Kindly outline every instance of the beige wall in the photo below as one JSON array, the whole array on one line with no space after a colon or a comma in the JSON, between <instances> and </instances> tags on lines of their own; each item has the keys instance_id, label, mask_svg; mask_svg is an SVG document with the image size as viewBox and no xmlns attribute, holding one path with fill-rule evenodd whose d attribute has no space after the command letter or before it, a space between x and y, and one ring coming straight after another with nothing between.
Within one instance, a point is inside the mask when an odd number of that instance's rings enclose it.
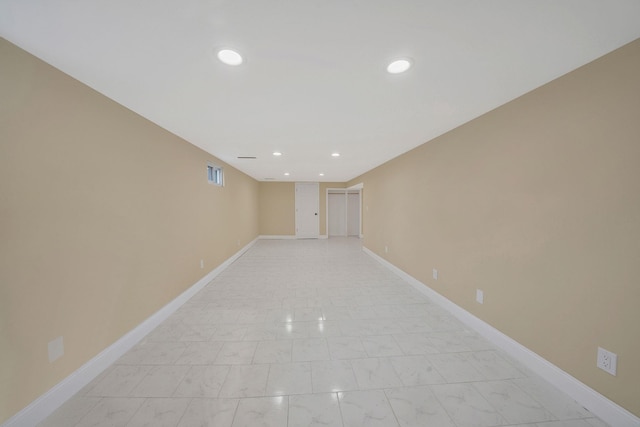
<instances>
[{"instance_id":1,"label":"beige wall","mask_svg":"<svg viewBox=\"0 0 640 427\"><path fill-rule=\"evenodd\" d=\"M295 183L291 182L260 182L260 187L259 204L260 212L259 225L260 235L285 236L295 236ZM326 235L326 188L344 188L344 183L333 183L323 182L319 184L319 231L320 235Z\"/></svg>"},{"instance_id":2,"label":"beige wall","mask_svg":"<svg viewBox=\"0 0 640 427\"><path fill-rule=\"evenodd\" d=\"M0 361L0 424L184 291L258 235L258 182L99 94L3 40L0 40L0 169ZM226 186L222 188L206 183L207 160L225 166ZM53 363L48 362L47 343L59 336L64 336L65 355ZM199 268L201 258L206 268Z\"/></svg>"},{"instance_id":3,"label":"beige wall","mask_svg":"<svg viewBox=\"0 0 640 427\"><path fill-rule=\"evenodd\" d=\"M628 410L640 417L640 306L640 44L639 40L411 151L351 181L364 183L365 246ZM618 354L618 375L614 377L596 368L596 352L599 345ZM475 303L476 288L484 290L485 305ZM438 281L432 281L432 268L439 269Z\"/></svg>"},{"instance_id":4,"label":"beige wall","mask_svg":"<svg viewBox=\"0 0 640 427\"><path fill-rule=\"evenodd\" d=\"M295 235L295 184L291 182L260 182L259 187L259 207L260 211L259 224L259 229L260 235L283 236Z\"/></svg>"}]
</instances>

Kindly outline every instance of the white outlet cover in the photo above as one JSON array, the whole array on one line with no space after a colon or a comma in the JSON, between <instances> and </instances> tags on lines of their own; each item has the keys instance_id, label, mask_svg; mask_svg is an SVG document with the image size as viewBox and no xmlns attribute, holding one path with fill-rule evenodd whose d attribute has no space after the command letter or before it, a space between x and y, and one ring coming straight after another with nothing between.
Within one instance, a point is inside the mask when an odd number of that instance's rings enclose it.
<instances>
[{"instance_id":1,"label":"white outlet cover","mask_svg":"<svg viewBox=\"0 0 640 427\"><path fill-rule=\"evenodd\" d=\"M476 291L476 301L481 304L483 304L484 297L483 292L482 290L478 289Z\"/></svg>"},{"instance_id":2,"label":"white outlet cover","mask_svg":"<svg viewBox=\"0 0 640 427\"><path fill-rule=\"evenodd\" d=\"M61 336L53 340L48 343L48 352L49 362L51 363L58 359L64 355L64 350L63 337Z\"/></svg>"},{"instance_id":3,"label":"white outlet cover","mask_svg":"<svg viewBox=\"0 0 640 427\"><path fill-rule=\"evenodd\" d=\"M433 271L432 276L433 274L433 279L436 280L438 279L438 270L434 268Z\"/></svg>"},{"instance_id":4,"label":"white outlet cover","mask_svg":"<svg viewBox=\"0 0 640 427\"><path fill-rule=\"evenodd\" d=\"M598 346L597 361L597 367L614 376L616 376L617 372L617 354L611 352Z\"/></svg>"}]
</instances>

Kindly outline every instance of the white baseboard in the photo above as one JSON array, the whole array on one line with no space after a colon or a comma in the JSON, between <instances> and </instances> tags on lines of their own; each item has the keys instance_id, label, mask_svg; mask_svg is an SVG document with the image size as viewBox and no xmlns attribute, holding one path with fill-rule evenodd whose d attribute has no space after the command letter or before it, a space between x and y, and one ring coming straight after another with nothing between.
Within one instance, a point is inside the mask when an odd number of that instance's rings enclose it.
<instances>
[{"instance_id":1,"label":"white baseboard","mask_svg":"<svg viewBox=\"0 0 640 427\"><path fill-rule=\"evenodd\" d=\"M553 364L477 317L462 308L378 255L363 246L363 251L402 278L430 299L451 313L468 326L476 331L505 352L551 384L571 397L595 415L612 426L619 427L640 427L640 419L633 414L586 385Z\"/></svg>"},{"instance_id":2,"label":"white baseboard","mask_svg":"<svg viewBox=\"0 0 640 427\"><path fill-rule=\"evenodd\" d=\"M294 235L260 235L257 239L269 240L298 239L298 237ZM319 239L326 239L329 237L326 235L320 235L316 238ZM313 239L313 237L309 237L311 238L302 238L305 239Z\"/></svg>"},{"instance_id":3,"label":"white baseboard","mask_svg":"<svg viewBox=\"0 0 640 427\"><path fill-rule=\"evenodd\" d=\"M75 371L4 423L1 427L13 427L34 426L42 421L111 365L172 314L207 284L222 272L252 246L257 242L257 238L244 247L170 302Z\"/></svg>"}]
</instances>

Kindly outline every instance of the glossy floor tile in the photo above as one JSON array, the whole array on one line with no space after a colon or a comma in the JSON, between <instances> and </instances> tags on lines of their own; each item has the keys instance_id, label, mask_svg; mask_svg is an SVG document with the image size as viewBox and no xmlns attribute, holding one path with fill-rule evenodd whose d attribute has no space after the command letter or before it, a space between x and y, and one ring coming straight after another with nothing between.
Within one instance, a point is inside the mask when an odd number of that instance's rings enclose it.
<instances>
[{"instance_id":1,"label":"glossy floor tile","mask_svg":"<svg viewBox=\"0 0 640 427\"><path fill-rule=\"evenodd\" d=\"M278 426L287 427L316 426L436 426L440 427L505 426L536 427L607 427L602 421L496 348L363 252L359 239L335 238L323 240L261 240L112 366L40 424L49 427L110 426L156 426L179 427L202 426Z\"/></svg>"}]
</instances>

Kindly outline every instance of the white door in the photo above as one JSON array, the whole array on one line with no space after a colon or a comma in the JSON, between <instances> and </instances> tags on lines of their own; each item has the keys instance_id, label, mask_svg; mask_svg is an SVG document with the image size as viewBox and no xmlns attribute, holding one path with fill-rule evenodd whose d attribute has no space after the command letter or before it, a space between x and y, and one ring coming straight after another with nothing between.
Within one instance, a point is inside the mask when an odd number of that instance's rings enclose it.
<instances>
[{"instance_id":1,"label":"white door","mask_svg":"<svg viewBox=\"0 0 640 427\"><path fill-rule=\"evenodd\" d=\"M295 183L295 205L296 213L295 217L296 235L297 238L319 238L319 183Z\"/></svg>"},{"instance_id":2,"label":"white door","mask_svg":"<svg viewBox=\"0 0 640 427\"><path fill-rule=\"evenodd\" d=\"M346 196L348 197L347 210L348 215L347 222L347 236L360 236L360 216L361 218L360 208L361 204L360 199L360 192L357 193L350 193Z\"/></svg>"},{"instance_id":3,"label":"white door","mask_svg":"<svg viewBox=\"0 0 640 427\"><path fill-rule=\"evenodd\" d=\"M345 193L328 193L328 236L347 236L346 221L346 212Z\"/></svg>"}]
</instances>

